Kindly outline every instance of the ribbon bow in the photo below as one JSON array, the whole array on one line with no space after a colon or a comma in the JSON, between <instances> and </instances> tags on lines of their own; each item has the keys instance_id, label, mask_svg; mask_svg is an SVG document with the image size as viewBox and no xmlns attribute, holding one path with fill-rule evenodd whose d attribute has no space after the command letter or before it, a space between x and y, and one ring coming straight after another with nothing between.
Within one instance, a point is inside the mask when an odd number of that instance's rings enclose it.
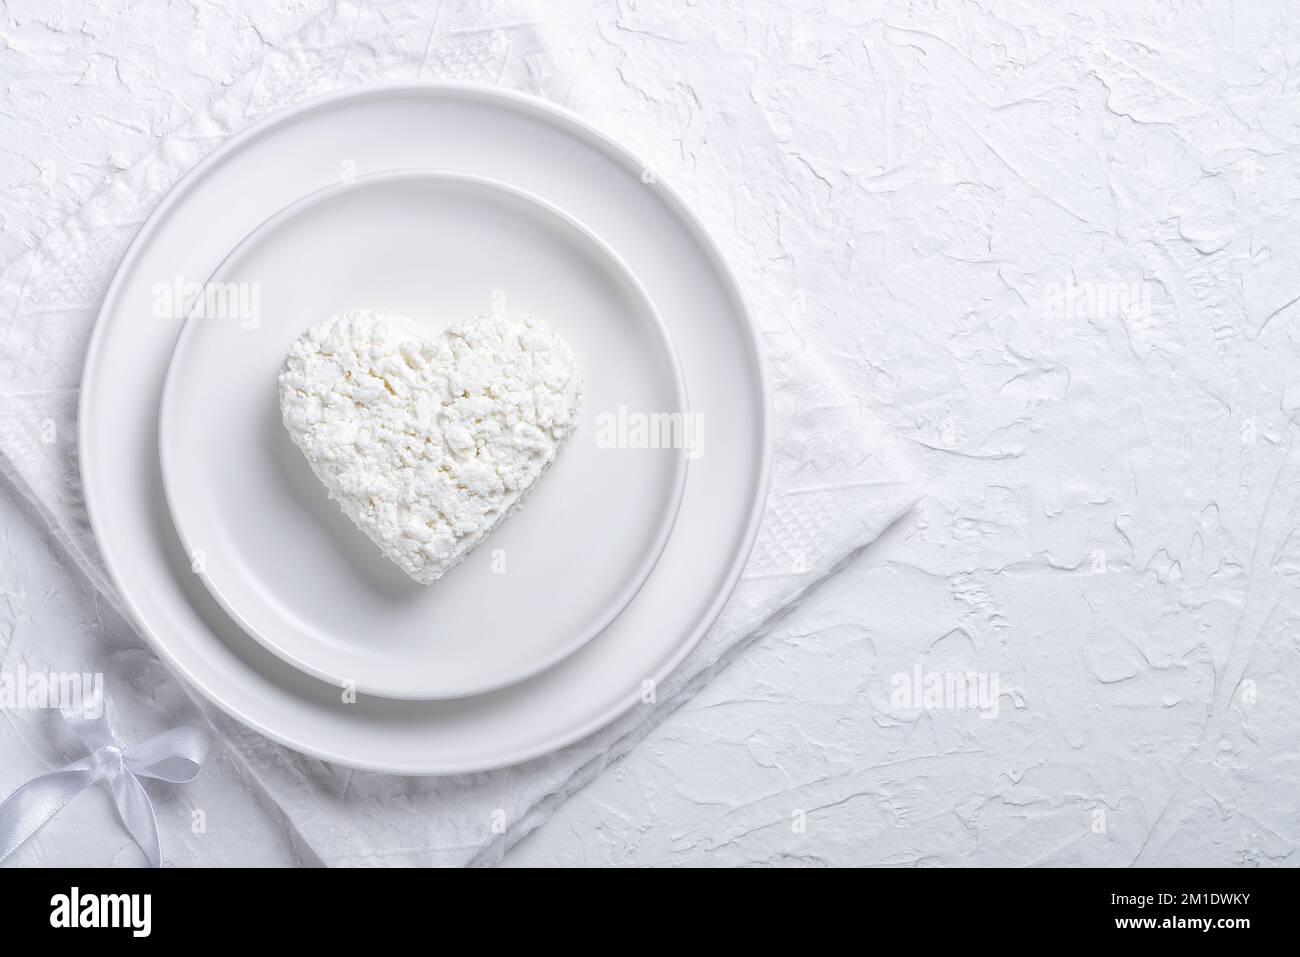
<instances>
[{"instance_id":1,"label":"ribbon bow","mask_svg":"<svg viewBox=\"0 0 1300 957\"><path fill-rule=\"evenodd\" d=\"M153 867L160 867L161 853L154 808L139 778L150 778L183 784L196 778L210 746L209 734L193 725L173 729L130 748L118 739L112 728L110 700L105 692L101 703L94 697L80 708L61 708L62 717L87 747L90 755L55 771L41 775L21 786L0 805L0 862L15 850L83 790L97 781L106 781L122 821Z\"/></svg>"}]
</instances>

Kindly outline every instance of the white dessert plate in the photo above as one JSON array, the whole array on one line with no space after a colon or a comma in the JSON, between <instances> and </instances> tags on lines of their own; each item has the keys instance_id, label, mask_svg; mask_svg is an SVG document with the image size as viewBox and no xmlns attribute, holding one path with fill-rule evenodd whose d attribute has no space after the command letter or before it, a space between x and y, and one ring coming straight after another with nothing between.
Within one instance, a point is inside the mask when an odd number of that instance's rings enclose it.
<instances>
[{"instance_id":1,"label":"white dessert plate","mask_svg":"<svg viewBox=\"0 0 1300 957\"><path fill-rule=\"evenodd\" d=\"M771 411L762 347L732 274L695 216L661 176L642 176L647 166L576 116L538 99L478 85L403 83L351 89L318 97L267 118L217 148L176 185L143 226L114 276L96 324L81 388L79 449L84 492L98 544L125 608L154 648L189 684L240 722L289 747L334 763L394 773L449 774L505 767L572 744L642 704L648 682L658 683L689 654L718 615L739 578L754 541L766 497L772 438ZM464 698L418 701L361 695L354 700L274 656L229 617L194 573L169 514L162 488L157 429L162 385L181 323L153 316L159 285L205 280L242 239L277 210L338 180L342 169L368 174L414 167L480 175L529 192L575 217L612 249L638 279L672 336L694 414L703 425L702 453L690 463L678 517L662 556L636 597L599 636L536 676L491 692Z\"/></svg>"},{"instance_id":2,"label":"white dessert plate","mask_svg":"<svg viewBox=\"0 0 1300 957\"><path fill-rule=\"evenodd\" d=\"M176 345L161 402L160 447L163 481L173 518L193 568L227 612L266 647L308 673L339 686L393 698L448 698L480 693L530 677L583 645L613 621L645 582L669 538L686 477L686 442L618 441L619 409L663 425L666 439L688 411L682 378L667 332L641 287L612 251L567 215L524 192L485 179L444 172L398 171L350 179L298 200L253 231L204 284ZM456 320L496 312L541 317L570 345L584 383L578 426L523 503L460 564L431 586L413 582L343 515L281 424L276 375L291 344L304 329L340 312L364 308L411 317L432 338Z\"/></svg>"}]
</instances>

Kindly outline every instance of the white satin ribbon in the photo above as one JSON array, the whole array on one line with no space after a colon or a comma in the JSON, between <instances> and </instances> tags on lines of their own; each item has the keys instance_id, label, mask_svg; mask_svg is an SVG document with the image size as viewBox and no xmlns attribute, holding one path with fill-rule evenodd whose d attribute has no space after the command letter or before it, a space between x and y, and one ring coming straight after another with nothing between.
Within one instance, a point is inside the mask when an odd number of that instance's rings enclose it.
<instances>
[{"instance_id":1,"label":"white satin ribbon","mask_svg":"<svg viewBox=\"0 0 1300 957\"><path fill-rule=\"evenodd\" d=\"M82 708L62 708L60 714L91 752L85 758L25 783L0 805L0 862L15 850L85 788L98 781L106 781L122 821L153 867L160 866L161 854L154 808L139 778L150 778L183 784L196 778L211 744L207 731L189 725L167 731L131 748L118 739L112 727L110 702L105 692L101 708L96 701L86 702Z\"/></svg>"}]
</instances>

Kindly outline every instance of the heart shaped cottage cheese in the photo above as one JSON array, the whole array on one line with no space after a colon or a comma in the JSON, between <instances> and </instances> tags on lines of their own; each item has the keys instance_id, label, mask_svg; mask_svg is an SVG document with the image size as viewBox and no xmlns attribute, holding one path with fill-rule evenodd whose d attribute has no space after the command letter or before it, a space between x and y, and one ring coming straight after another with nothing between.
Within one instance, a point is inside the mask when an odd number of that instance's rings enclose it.
<instances>
[{"instance_id":1,"label":"heart shaped cottage cheese","mask_svg":"<svg viewBox=\"0 0 1300 957\"><path fill-rule=\"evenodd\" d=\"M354 310L308 329L293 343L278 378L282 421L332 498L347 516L415 581L431 584L466 557L517 505L544 472L575 425L582 385L568 345L541 321L480 317L450 326L442 335L428 339L409 318Z\"/></svg>"}]
</instances>

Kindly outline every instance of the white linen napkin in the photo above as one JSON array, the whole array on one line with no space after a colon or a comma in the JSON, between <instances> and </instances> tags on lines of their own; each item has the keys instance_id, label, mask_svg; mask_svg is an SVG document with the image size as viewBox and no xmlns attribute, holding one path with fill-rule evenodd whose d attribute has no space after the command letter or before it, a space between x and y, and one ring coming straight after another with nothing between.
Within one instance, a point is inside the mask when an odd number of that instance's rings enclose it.
<instances>
[{"instance_id":1,"label":"white linen napkin","mask_svg":"<svg viewBox=\"0 0 1300 957\"><path fill-rule=\"evenodd\" d=\"M756 189L723 216L703 203L702 213L739 275L765 334L774 379L777 437L772 491L755 550L721 619L649 704L639 708L575 746L520 766L478 775L416 779L354 772L291 753L202 704L226 750L280 808L310 852L327 864L489 864L703 684L804 592L897 519L915 499L894 445L836 385L797 328L799 313L816 308L815 295L802 293L786 279L768 274L754 257L752 237L779 229ZM418 78L474 79L524 90L564 103L596 123L614 116L618 106L603 101L599 84L582 84L579 59L566 52L529 7L515 2L458 6L418 0L367 6L342 0L234 83L0 275L0 470L31 504L98 590L118 603L92 540L79 490L75 418L78 385L96 310L125 247L159 199L196 161L234 133L271 112L317 93L371 81ZM725 184L697 183L672 150L643 133L639 145L657 170L691 196ZM105 670L94 660L75 663L79 671Z\"/></svg>"}]
</instances>

